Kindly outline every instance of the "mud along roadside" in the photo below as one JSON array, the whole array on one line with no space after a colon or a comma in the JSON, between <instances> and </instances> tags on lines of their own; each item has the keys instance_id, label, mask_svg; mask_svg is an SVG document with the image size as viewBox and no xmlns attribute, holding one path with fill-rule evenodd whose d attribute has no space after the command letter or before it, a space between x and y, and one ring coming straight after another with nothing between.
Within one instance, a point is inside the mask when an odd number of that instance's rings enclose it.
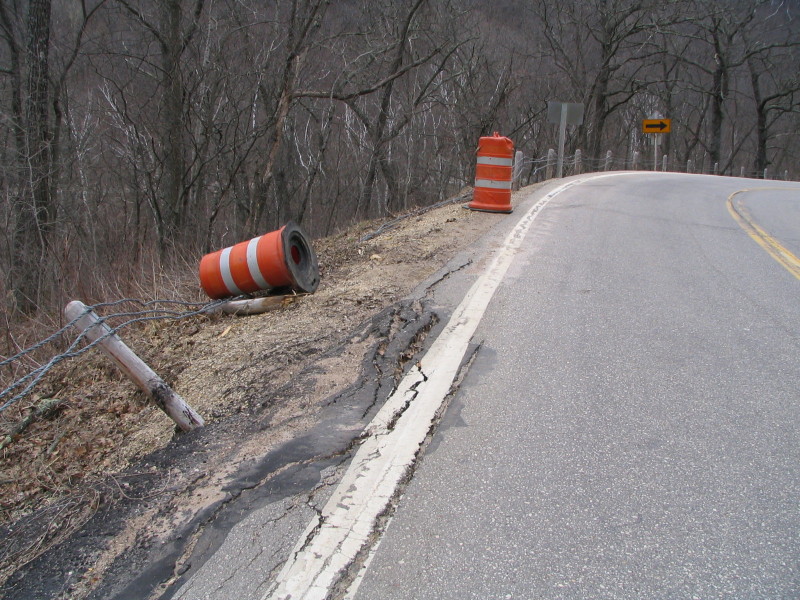
<instances>
[{"instance_id":1,"label":"mud along roadside","mask_svg":"<svg viewBox=\"0 0 800 600\"><path fill-rule=\"evenodd\" d=\"M231 530L255 511L266 511L257 527L303 527L323 500L361 430L441 317L426 293L439 280L468 265L469 258L452 259L507 217L466 211L456 204L403 220L368 241L360 241L381 224L368 224L322 243L323 284L317 293L272 314L207 324L194 344L190 364L180 375L174 387L205 415L212 415L207 428L176 437L170 429L149 443L156 447L103 481L102 496L93 515L72 537L14 573L1 590L7 598L95 598L198 597L185 584L222 545ZM258 572L262 583L297 539L289 536L244 565ZM222 564L219 581L238 576L230 565Z\"/></svg>"}]
</instances>

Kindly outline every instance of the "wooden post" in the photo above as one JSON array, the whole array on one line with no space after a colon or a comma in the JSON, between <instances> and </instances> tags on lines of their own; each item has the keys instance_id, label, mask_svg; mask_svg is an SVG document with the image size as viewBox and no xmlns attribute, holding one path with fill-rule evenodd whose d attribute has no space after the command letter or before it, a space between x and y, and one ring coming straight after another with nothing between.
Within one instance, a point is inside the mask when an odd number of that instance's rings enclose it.
<instances>
[{"instance_id":1,"label":"wooden post","mask_svg":"<svg viewBox=\"0 0 800 600\"><path fill-rule=\"evenodd\" d=\"M513 190L519 190L520 186L521 173L524 160L524 156L522 151L516 151L513 164L512 187Z\"/></svg>"},{"instance_id":2,"label":"wooden post","mask_svg":"<svg viewBox=\"0 0 800 600\"><path fill-rule=\"evenodd\" d=\"M575 174L582 174L582 151L578 148L575 153Z\"/></svg>"},{"instance_id":3,"label":"wooden post","mask_svg":"<svg viewBox=\"0 0 800 600\"><path fill-rule=\"evenodd\" d=\"M745 167L743 166L741 166L740 171L740 177L745 177Z\"/></svg>"},{"instance_id":4,"label":"wooden post","mask_svg":"<svg viewBox=\"0 0 800 600\"><path fill-rule=\"evenodd\" d=\"M719 175L719 163L717 162L715 162L713 166L713 175Z\"/></svg>"},{"instance_id":5,"label":"wooden post","mask_svg":"<svg viewBox=\"0 0 800 600\"><path fill-rule=\"evenodd\" d=\"M606 154L604 166L604 171L608 171L610 168L612 160L612 151L608 150Z\"/></svg>"},{"instance_id":6,"label":"wooden post","mask_svg":"<svg viewBox=\"0 0 800 600\"><path fill-rule=\"evenodd\" d=\"M553 178L553 171L554 165L556 158L556 154L554 149L549 149L547 154L546 173L545 179L549 180Z\"/></svg>"},{"instance_id":7,"label":"wooden post","mask_svg":"<svg viewBox=\"0 0 800 600\"><path fill-rule=\"evenodd\" d=\"M64 312L68 321L75 321L74 327L86 332L86 338L92 342L104 336L98 345L116 364L130 378L185 432L204 425L204 420L115 334L110 334L111 330L106 324L101 322L98 316L80 301L72 301L65 308Z\"/></svg>"},{"instance_id":8,"label":"wooden post","mask_svg":"<svg viewBox=\"0 0 800 600\"><path fill-rule=\"evenodd\" d=\"M763 179L766 180L768 179L768 170L766 167L763 172Z\"/></svg>"},{"instance_id":9,"label":"wooden post","mask_svg":"<svg viewBox=\"0 0 800 600\"><path fill-rule=\"evenodd\" d=\"M693 163L691 159L688 159L687 162L686 172L688 173L692 173L693 171Z\"/></svg>"},{"instance_id":10,"label":"wooden post","mask_svg":"<svg viewBox=\"0 0 800 600\"><path fill-rule=\"evenodd\" d=\"M638 170L639 151L634 151L632 157L632 164L631 169L634 170Z\"/></svg>"},{"instance_id":11,"label":"wooden post","mask_svg":"<svg viewBox=\"0 0 800 600\"><path fill-rule=\"evenodd\" d=\"M668 157L665 153L662 157L662 171L665 172L667 171L668 163Z\"/></svg>"}]
</instances>

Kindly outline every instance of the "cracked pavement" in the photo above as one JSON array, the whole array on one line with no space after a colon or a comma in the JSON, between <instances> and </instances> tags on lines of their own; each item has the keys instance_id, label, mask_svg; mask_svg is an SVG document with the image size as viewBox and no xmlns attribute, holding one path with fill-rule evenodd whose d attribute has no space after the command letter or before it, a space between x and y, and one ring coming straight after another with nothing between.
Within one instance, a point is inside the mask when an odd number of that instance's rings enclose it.
<instances>
[{"instance_id":1,"label":"cracked pavement","mask_svg":"<svg viewBox=\"0 0 800 600\"><path fill-rule=\"evenodd\" d=\"M321 508L330 496L341 465L327 468L321 472L322 480L309 494L287 498L270 504L251 513L231 529L222 545L205 563L172 597L176 600L220 600L234 598L261 598L267 591L267 587L282 566L295 543L295 538L286 538L285 531L302 530L312 518L320 518Z\"/></svg>"},{"instance_id":2,"label":"cracked pavement","mask_svg":"<svg viewBox=\"0 0 800 600\"><path fill-rule=\"evenodd\" d=\"M196 351L176 387L205 403L204 413L214 416L200 432L178 436L116 475L129 483L123 491L114 485L95 516L66 542L24 566L0 590L0 596L17 600L142 598L209 597L260 570L262 580L271 579L304 530L301 522L309 520L327 493L323 484L310 505L305 499L364 441L364 430L409 369L420 366L418 358L482 268L482 254L507 216L475 213L453 204L426 214L415 213L367 243L357 240L371 225L322 241L320 258L326 284L318 293L275 314L206 324L192 340ZM234 554L228 542L229 533L257 511L263 511L264 528L254 528ZM216 565L215 585L202 584L199 572ZM213 558L223 547L243 565ZM256 543L259 530L266 537L293 541ZM248 583L242 599L261 590Z\"/></svg>"},{"instance_id":3,"label":"cracked pavement","mask_svg":"<svg viewBox=\"0 0 800 600\"><path fill-rule=\"evenodd\" d=\"M418 357L444 329L447 319L484 266L486 252L492 243L487 235L484 240L453 258L448 264L421 283L400 308L383 321L386 334L393 332L387 343L380 346L374 356L385 364L407 364L389 370L376 363L376 372L391 381L391 387L377 386L367 407L362 408L359 418L380 409L383 401L397 391L401 376L407 371L416 372L417 380L411 383L399 405L383 407L386 417L372 420L367 430L355 432L352 423L343 426L341 414L323 426L329 428L349 428L353 432L350 447L337 465L329 467L320 473L321 480L311 491L273 502L251 512L226 533L225 540L210 557L196 557L205 562L198 567L190 566L160 599L214 600L232 597L259 600L271 592L276 577L290 556L296 557L315 541L316 535L327 523L321 508L334 492L331 483L338 482L351 457L348 452L364 449L370 459L381 456L381 448L362 448L366 437L382 438L391 432L412 406L422 387L429 382L428 366L424 371ZM391 508L413 471L413 465L399 474L401 489L389 492L389 509L383 511L372 527L380 528L392 512ZM450 396L463 376L462 369L474 356L475 347L460 365L456 380L447 382L443 392ZM367 553L361 552L347 570L354 577ZM423 438L428 440L432 425L423 426ZM415 458L428 441L424 441L411 453ZM397 335L397 329L410 331L408 335ZM438 408L432 415L434 422L440 413Z\"/></svg>"}]
</instances>

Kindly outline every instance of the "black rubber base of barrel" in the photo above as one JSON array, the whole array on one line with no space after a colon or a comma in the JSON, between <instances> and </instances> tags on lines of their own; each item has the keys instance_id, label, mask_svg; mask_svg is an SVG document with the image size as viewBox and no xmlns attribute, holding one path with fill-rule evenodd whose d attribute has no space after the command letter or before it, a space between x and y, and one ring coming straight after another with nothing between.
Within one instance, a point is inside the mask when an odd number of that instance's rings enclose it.
<instances>
[{"instance_id":1,"label":"black rubber base of barrel","mask_svg":"<svg viewBox=\"0 0 800 600\"><path fill-rule=\"evenodd\" d=\"M318 287L320 279L318 260L303 230L291 220L285 226L282 233L282 239L285 261L292 279L292 289L298 292L313 293Z\"/></svg>"},{"instance_id":2,"label":"black rubber base of barrel","mask_svg":"<svg viewBox=\"0 0 800 600\"><path fill-rule=\"evenodd\" d=\"M513 208L508 210L493 210L477 208L472 207L467 204L463 205L463 207L463 208L479 212L494 213L509 214L513 212Z\"/></svg>"}]
</instances>

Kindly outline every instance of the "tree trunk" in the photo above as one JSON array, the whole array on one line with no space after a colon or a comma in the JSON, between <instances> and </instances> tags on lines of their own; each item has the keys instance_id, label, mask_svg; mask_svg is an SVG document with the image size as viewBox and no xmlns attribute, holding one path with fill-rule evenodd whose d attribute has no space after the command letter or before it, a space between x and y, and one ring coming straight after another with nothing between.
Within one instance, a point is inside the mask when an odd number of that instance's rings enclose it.
<instances>
[{"instance_id":1,"label":"tree trunk","mask_svg":"<svg viewBox=\"0 0 800 600\"><path fill-rule=\"evenodd\" d=\"M713 81L711 97L711 137L709 151L711 165L722 163L721 162L722 129L724 117L723 107L727 92L727 65L723 53L722 45L719 37L720 33L715 31L713 37L715 53L714 58L716 66L713 73Z\"/></svg>"},{"instance_id":2,"label":"tree trunk","mask_svg":"<svg viewBox=\"0 0 800 600\"><path fill-rule=\"evenodd\" d=\"M391 172L383 168L388 159L387 154L389 138L385 135L386 125L388 120L395 80L393 79L384 86L381 96L380 107L376 123L373 128L369 128L373 144L373 148L366 179L357 210L357 215L362 208L370 205L378 170L380 167L386 174ZM388 73L394 73L399 71L403 64L411 26L417 13L426 0L417 0L408 12L396 42L396 53ZM386 182L389 187L389 200L386 205L392 202L392 195L397 193L396 179L390 176ZM388 208L388 206L379 211L380 215L384 214Z\"/></svg>"},{"instance_id":3,"label":"tree trunk","mask_svg":"<svg viewBox=\"0 0 800 600\"><path fill-rule=\"evenodd\" d=\"M607 116L607 97L610 78L610 70L608 66L608 61L611 57L607 57L598 74L597 81L595 88L594 105L594 130L592 136L592 140L589 146L589 156L593 158L599 157L602 151L601 147L603 140L603 133Z\"/></svg>"},{"instance_id":4,"label":"tree trunk","mask_svg":"<svg viewBox=\"0 0 800 600\"><path fill-rule=\"evenodd\" d=\"M17 309L27 313L33 311L41 301L42 287L41 267L49 238L55 223L55 208L52 196L51 177L51 137L49 112L50 100L49 74L50 0L31 0L28 17L28 71L24 109L24 138L20 156L25 166L21 197L16 217L17 221L13 239L13 252L11 269L12 290Z\"/></svg>"},{"instance_id":5,"label":"tree trunk","mask_svg":"<svg viewBox=\"0 0 800 600\"><path fill-rule=\"evenodd\" d=\"M753 94L753 98L756 110L756 153L754 159L754 169L757 177L763 177L764 169L768 167L767 154L767 143L768 133L766 108L762 96L758 73L752 61L748 61L748 66Z\"/></svg>"},{"instance_id":6,"label":"tree trunk","mask_svg":"<svg viewBox=\"0 0 800 600\"><path fill-rule=\"evenodd\" d=\"M162 102L163 121L166 132L163 165L163 179L161 190L163 201L162 214L165 220L160 247L162 254L166 251L183 224L184 213L183 198L184 154L183 83L180 71L180 57L182 50L182 37L180 27L181 9L179 0L163 0L160 4L163 29L162 62L164 82L164 96Z\"/></svg>"}]
</instances>

